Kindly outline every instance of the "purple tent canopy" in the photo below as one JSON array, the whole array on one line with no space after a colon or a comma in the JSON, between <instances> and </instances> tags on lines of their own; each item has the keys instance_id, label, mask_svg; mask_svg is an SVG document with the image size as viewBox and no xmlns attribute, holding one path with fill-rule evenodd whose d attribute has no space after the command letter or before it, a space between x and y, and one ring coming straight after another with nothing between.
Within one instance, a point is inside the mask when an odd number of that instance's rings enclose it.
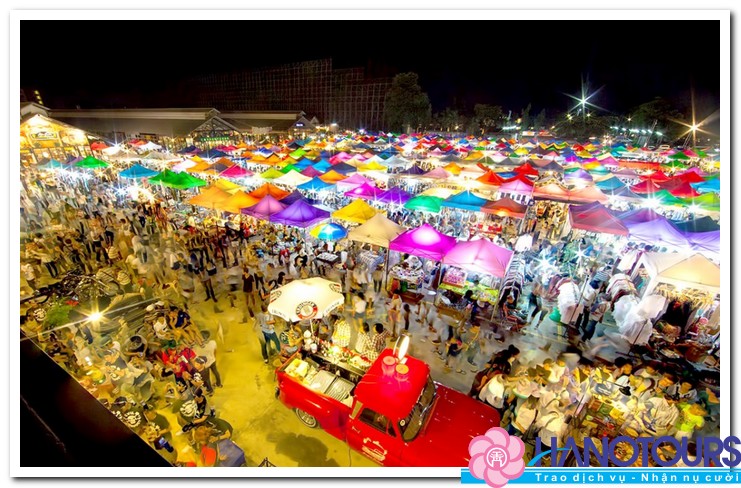
<instances>
[{"instance_id":1,"label":"purple tent canopy","mask_svg":"<svg viewBox=\"0 0 741 488\"><path fill-rule=\"evenodd\" d=\"M486 274L502 278L507 271L513 252L496 245L485 239L481 239L463 242L458 242L443 258L442 263L455 266L474 272Z\"/></svg>"},{"instance_id":2,"label":"purple tent canopy","mask_svg":"<svg viewBox=\"0 0 741 488\"><path fill-rule=\"evenodd\" d=\"M281 211L287 207L269 194L261 199L257 204L242 209L242 213L249 215L262 220L268 220L272 215Z\"/></svg>"},{"instance_id":3,"label":"purple tent canopy","mask_svg":"<svg viewBox=\"0 0 741 488\"><path fill-rule=\"evenodd\" d=\"M692 232L684 232L682 233L688 240L693 250L701 251L709 251L719 253L720 251L720 230L703 232L690 233Z\"/></svg>"},{"instance_id":4,"label":"purple tent canopy","mask_svg":"<svg viewBox=\"0 0 741 488\"><path fill-rule=\"evenodd\" d=\"M532 194L534 187L535 186L529 185L518 179L502 184L499 188L499 193L512 193L528 195Z\"/></svg>"},{"instance_id":5,"label":"purple tent canopy","mask_svg":"<svg viewBox=\"0 0 741 488\"><path fill-rule=\"evenodd\" d=\"M404 205L412 197L409 193L397 187L393 187L388 190L382 193L376 197L376 201L387 204Z\"/></svg>"},{"instance_id":6,"label":"purple tent canopy","mask_svg":"<svg viewBox=\"0 0 741 488\"><path fill-rule=\"evenodd\" d=\"M659 218L641 223L624 223L629 232L629 239L660 247L666 246L685 250L689 248L691 244L687 237L674 227L669 220L659 215Z\"/></svg>"},{"instance_id":7,"label":"purple tent canopy","mask_svg":"<svg viewBox=\"0 0 741 488\"><path fill-rule=\"evenodd\" d=\"M403 253L407 253L416 256L437 261L441 261L448 251L454 247L456 243L455 238L441 233L427 223L419 227L402 233L390 242L389 249Z\"/></svg>"},{"instance_id":8,"label":"purple tent canopy","mask_svg":"<svg viewBox=\"0 0 741 488\"><path fill-rule=\"evenodd\" d=\"M401 172L400 174L411 175L420 175L425 174L425 170L424 170L414 163L411 167L406 170Z\"/></svg>"},{"instance_id":9,"label":"purple tent canopy","mask_svg":"<svg viewBox=\"0 0 741 488\"><path fill-rule=\"evenodd\" d=\"M285 197L280 200L280 202L286 205L290 205L300 200L306 200L306 199L298 190L294 190L294 191Z\"/></svg>"},{"instance_id":10,"label":"purple tent canopy","mask_svg":"<svg viewBox=\"0 0 741 488\"><path fill-rule=\"evenodd\" d=\"M379 195L384 192L378 188L367 183L363 183L363 184L355 188L344 193L345 196L353 198L361 198L367 200L373 200L377 199Z\"/></svg>"},{"instance_id":11,"label":"purple tent canopy","mask_svg":"<svg viewBox=\"0 0 741 488\"><path fill-rule=\"evenodd\" d=\"M301 174L310 177L316 177L321 175L324 174L311 166L310 166L301 171Z\"/></svg>"},{"instance_id":12,"label":"purple tent canopy","mask_svg":"<svg viewBox=\"0 0 741 488\"><path fill-rule=\"evenodd\" d=\"M283 210L273 214L270 217L270 222L297 227L305 228L327 219L330 217L330 213L324 210L314 207L302 199L291 204Z\"/></svg>"},{"instance_id":13,"label":"purple tent canopy","mask_svg":"<svg viewBox=\"0 0 741 488\"><path fill-rule=\"evenodd\" d=\"M659 220L665 217L651 209L645 208L641 208L620 214L618 218L627 226L649 222L655 220Z\"/></svg>"},{"instance_id":14,"label":"purple tent canopy","mask_svg":"<svg viewBox=\"0 0 741 488\"><path fill-rule=\"evenodd\" d=\"M580 179L590 181L594 178L586 171L582 169L575 170L577 171L568 172L564 174L564 179Z\"/></svg>"}]
</instances>

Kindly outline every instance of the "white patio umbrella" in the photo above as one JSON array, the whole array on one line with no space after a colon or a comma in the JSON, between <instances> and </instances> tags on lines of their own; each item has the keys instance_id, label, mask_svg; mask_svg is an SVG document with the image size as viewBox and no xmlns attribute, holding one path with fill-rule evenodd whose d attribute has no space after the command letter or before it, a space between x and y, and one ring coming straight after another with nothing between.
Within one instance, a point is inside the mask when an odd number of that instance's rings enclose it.
<instances>
[{"instance_id":1,"label":"white patio umbrella","mask_svg":"<svg viewBox=\"0 0 741 488\"><path fill-rule=\"evenodd\" d=\"M289 322L322 318L343 304L344 300L341 284L316 277L307 279L293 281L271 292L268 310L271 314L278 316Z\"/></svg>"}]
</instances>

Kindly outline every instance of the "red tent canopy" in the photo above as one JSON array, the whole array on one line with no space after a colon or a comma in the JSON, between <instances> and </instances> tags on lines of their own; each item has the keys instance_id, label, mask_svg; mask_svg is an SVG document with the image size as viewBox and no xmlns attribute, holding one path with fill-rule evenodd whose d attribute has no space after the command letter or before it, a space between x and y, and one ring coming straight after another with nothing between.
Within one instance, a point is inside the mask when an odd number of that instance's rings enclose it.
<instances>
[{"instance_id":1,"label":"red tent canopy","mask_svg":"<svg viewBox=\"0 0 741 488\"><path fill-rule=\"evenodd\" d=\"M676 178L680 179L685 182L690 183L700 183L706 181L703 177L695 171L688 170L676 176Z\"/></svg>"},{"instance_id":2,"label":"red tent canopy","mask_svg":"<svg viewBox=\"0 0 741 488\"><path fill-rule=\"evenodd\" d=\"M538 176L538 171L529 163L531 162L527 162L514 169L514 173L515 172L521 175L529 175Z\"/></svg>"},{"instance_id":3,"label":"red tent canopy","mask_svg":"<svg viewBox=\"0 0 741 488\"><path fill-rule=\"evenodd\" d=\"M645 176L641 176L641 179L646 180L650 180L656 183L666 182L666 181L670 180L670 177L666 175L663 171L659 170L651 174Z\"/></svg>"},{"instance_id":4,"label":"red tent canopy","mask_svg":"<svg viewBox=\"0 0 741 488\"><path fill-rule=\"evenodd\" d=\"M690 186L690 184L686 182L682 182L681 184L677 185L672 188L668 190L671 195L678 198L692 198L700 196L700 193Z\"/></svg>"},{"instance_id":5,"label":"red tent canopy","mask_svg":"<svg viewBox=\"0 0 741 488\"><path fill-rule=\"evenodd\" d=\"M651 193L655 193L662 188L651 180L646 180L630 187L630 190L636 193L646 194Z\"/></svg>"},{"instance_id":6,"label":"red tent canopy","mask_svg":"<svg viewBox=\"0 0 741 488\"><path fill-rule=\"evenodd\" d=\"M624 236L628 235L628 230L618 218L614 216L605 206L598 202L584 205L572 205L569 209L569 219L573 228L584 230L589 232L604 233Z\"/></svg>"},{"instance_id":7,"label":"red tent canopy","mask_svg":"<svg viewBox=\"0 0 741 488\"><path fill-rule=\"evenodd\" d=\"M486 203L485 205L481 207L481 212L492 214L499 216L506 217L524 218L525 214L527 210L527 206L517 202L508 197L504 197L498 200Z\"/></svg>"},{"instance_id":8,"label":"red tent canopy","mask_svg":"<svg viewBox=\"0 0 741 488\"><path fill-rule=\"evenodd\" d=\"M515 182L519 181L530 186L534 186L534 182L528 178L523 174L517 174L517 175L507 179L503 180L503 183L508 183Z\"/></svg>"},{"instance_id":9,"label":"red tent canopy","mask_svg":"<svg viewBox=\"0 0 741 488\"><path fill-rule=\"evenodd\" d=\"M490 170L489 169L486 173L476 179L478 181L482 183L490 185L499 186L504 182L504 179L496 173Z\"/></svg>"}]
</instances>

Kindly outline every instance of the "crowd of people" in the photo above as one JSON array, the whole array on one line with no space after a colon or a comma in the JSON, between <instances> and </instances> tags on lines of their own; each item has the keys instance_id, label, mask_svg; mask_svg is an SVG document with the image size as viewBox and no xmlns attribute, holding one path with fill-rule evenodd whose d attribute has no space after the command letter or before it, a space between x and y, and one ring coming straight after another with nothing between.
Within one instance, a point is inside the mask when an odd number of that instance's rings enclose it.
<instances>
[{"instance_id":1,"label":"crowd of people","mask_svg":"<svg viewBox=\"0 0 741 488\"><path fill-rule=\"evenodd\" d=\"M583 410L595 394L630 404L631 417L625 423L625 433L691 437L708 422L718 423L718 395L681 373L652 362L602 361L596 354L607 345L595 342L615 301L605 290L616 271L619 255L598 250L600 244L588 239L554 239L553 220L543 213L527 225L531 244L521 251L526 269L523 289L500 296L498 320L493 322L481 310L488 307L469 292L460 298L461 315L451 319L440 314L430 298L413 304L403 301L394 282L385 283L382 267L366 272L358 257L361 246L336 243L308 243L300 230L245 218L237 225L210 225L194 210L166 197L134 202L104 178L64 185L29 170L25 175L21 204L23 296L32 296L74 269L95 277L99 295L138 295L147 302L144 318L131 325L124 314L103 334L95 323L60 324L52 329L38 310L44 307L29 301L20 322L23 332L39 344L121 419L173 463L184 463L173 447L173 433L181 432L198 455L197 465L240 464L239 448L230 441L234 428L208 405L221 386L214 324L196 323L188 308L205 301L242 310L242 322L251 325L265 365L296 352L310 335L374 359L402 332L430 342L442 363L442 374L473 378L469 394L499 411L504 427L528 440L538 435L546 446L583 426ZM345 305L307 331L304 323L290 324L267 312L271 292L292 280L321 275L344 286ZM542 358L525 357L514 344L549 320L564 327L568 349L558 352L541 347ZM568 317L554 316L560 295L568 287L578 288L578 300ZM339 265L331 265L315 257L326 250L340 255ZM463 231L462 219L450 218L451 234ZM216 460L216 446L233 454L228 460ZM434 289L434 269L423 290ZM514 250L514 237L500 243ZM620 387L629 385L633 393L626 397ZM172 425L166 417L174 413L179 425ZM406 211L400 219L418 218Z\"/></svg>"}]
</instances>

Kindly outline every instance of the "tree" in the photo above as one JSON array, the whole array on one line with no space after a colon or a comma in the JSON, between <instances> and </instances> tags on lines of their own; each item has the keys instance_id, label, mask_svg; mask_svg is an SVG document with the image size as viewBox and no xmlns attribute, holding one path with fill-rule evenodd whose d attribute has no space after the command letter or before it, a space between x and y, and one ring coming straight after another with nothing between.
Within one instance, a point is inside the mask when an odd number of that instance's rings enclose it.
<instances>
[{"instance_id":1,"label":"tree","mask_svg":"<svg viewBox=\"0 0 741 488\"><path fill-rule=\"evenodd\" d=\"M477 125L481 135L482 135L497 127L503 116L503 110L501 106L482 104L475 104L474 111L475 115L474 119Z\"/></svg>"},{"instance_id":2,"label":"tree","mask_svg":"<svg viewBox=\"0 0 741 488\"><path fill-rule=\"evenodd\" d=\"M429 121L431 114L431 105L427 94L423 92L418 83L418 74L411 72L398 74L394 78L391 87L385 96L384 111L384 116L388 129L395 131L404 131L409 132L417 129Z\"/></svg>"},{"instance_id":3,"label":"tree","mask_svg":"<svg viewBox=\"0 0 741 488\"><path fill-rule=\"evenodd\" d=\"M532 104L528 103L527 107L521 111L520 119L517 123L526 131L530 126L531 120L530 113L531 109L531 105Z\"/></svg>"},{"instance_id":4,"label":"tree","mask_svg":"<svg viewBox=\"0 0 741 488\"><path fill-rule=\"evenodd\" d=\"M668 139L673 140L679 137L682 133L686 131L685 127L675 121L684 119L681 112L667 100L658 96L654 100L642 104L636 107L631 113L631 127L650 129L656 120L657 123L656 130L661 130Z\"/></svg>"},{"instance_id":5,"label":"tree","mask_svg":"<svg viewBox=\"0 0 741 488\"><path fill-rule=\"evenodd\" d=\"M535 118L533 124L534 130L538 131L544 128L546 120L546 113L545 109L542 109Z\"/></svg>"},{"instance_id":6,"label":"tree","mask_svg":"<svg viewBox=\"0 0 741 488\"><path fill-rule=\"evenodd\" d=\"M456 109L447 108L442 112L435 114L435 127L441 131L450 132L461 130L465 127L465 119Z\"/></svg>"}]
</instances>

